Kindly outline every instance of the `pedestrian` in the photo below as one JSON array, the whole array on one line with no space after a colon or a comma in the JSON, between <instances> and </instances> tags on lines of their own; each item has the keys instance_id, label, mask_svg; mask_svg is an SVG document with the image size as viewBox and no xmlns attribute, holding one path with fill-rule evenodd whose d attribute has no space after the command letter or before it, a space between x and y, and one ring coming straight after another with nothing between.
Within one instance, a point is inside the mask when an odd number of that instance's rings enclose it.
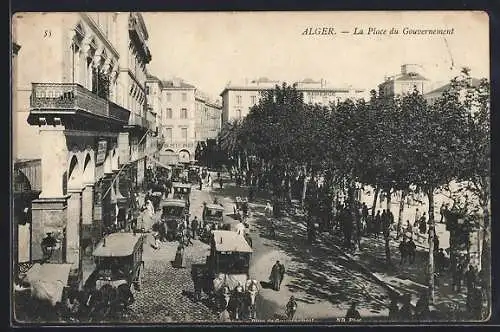
<instances>
[{"instance_id":1,"label":"pedestrian","mask_svg":"<svg viewBox=\"0 0 500 332\"><path fill-rule=\"evenodd\" d=\"M266 204L265 211L264 210L266 217L272 217L273 213L273 207L271 205L270 201L268 200Z\"/></svg>"},{"instance_id":2,"label":"pedestrian","mask_svg":"<svg viewBox=\"0 0 500 332\"><path fill-rule=\"evenodd\" d=\"M419 230L420 234L426 234L427 230L427 222L426 213L425 211L419 221Z\"/></svg>"},{"instance_id":3,"label":"pedestrian","mask_svg":"<svg viewBox=\"0 0 500 332\"><path fill-rule=\"evenodd\" d=\"M445 264L445 257L444 250L443 248L439 248L438 252L435 255L436 269L439 274L443 273Z\"/></svg>"},{"instance_id":4,"label":"pedestrian","mask_svg":"<svg viewBox=\"0 0 500 332\"><path fill-rule=\"evenodd\" d=\"M421 214L421 213L417 207L416 209L415 216L414 225L418 225L419 222L422 215Z\"/></svg>"},{"instance_id":5,"label":"pedestrian","mask_svg":"<svg viewBox=\"0 0 500 332\"><path fill-rule=\"evenodd\" d=\"M221 190L223 187L223 179L220 175L220 174L219 172L219 176L218 180L220 188Z\"/></svg>"},{"instance_id":6,"label":"pedestrian","mask_svg":"<svg viewBox=\"0 0 500 332\"><path fill-rule=\"evenodd\" d=\"M415 262L416 252L416 245L412 238L409 238L409 239L406 246L409 260L409 264L413 264Z\"/></svg>"},{"instance_id":7,"label":"pedestrian","mask_svg":"<svg viewBox=\"0 0 500 332\"><path fill-rule=\"evenodd\" d=\"M408 247L406 239L406 237L403 237L403 238L399 245L399 249L401 258L400 261L400 265L404 264L405 261L408 256Z\"/></svg>"},{"instance_id":8,"label":"pedestrian","mask_svg":"<svg viewBox=\"0 0 500 332\"><path fill-rule=\"evenodd\" d=\"M281 262L277 261L276 262L273 266L271 271L270 278L271 283L273 290L278 291L279 291L280 287L279 288L280 278L280 263Z\"/></svg>"},{"instance_id":9,"label":"pedestrian","mask_svg":"<svg viewBox=\"0 0 500 332\"><path fill-rule=\"evenodd\" d=\"M476 286L476 272L474 267L471 263L468 269L465 274L466 283L467 291L467 308L470 312L471 311L473 306L472 304L475 290Z\"/></svg>"},{"instance_id":10,"label":"pedestrian","mask_svg":"<svg viewBox=\"0 0 500 332\"><path fill-rule=\"evenodd\" d=\"M146 202L146 209L150 218L153 218L155 213L155 210L151 200L149 198Z\"/></svg>"},{"instance_id":11,"label":"pedestrian","mask_svg":"<svg viewBox=\"0 0 500 332\"><path fill-rule=\"evenodd\" d=\"M356 308L357 304L357 302L353 302L347 312L346 315L345 319L348 321L357 321L361 319L361 316L359 312Z\"/></svg>"},{"instance_id":12,"label":"pedestrian","mask_svg":"<svg viewBox=\"0 0 500 332\"><path fill-rule=\"evenodd\" d=\"M184 253L184 245L181 243L180 243L177 248L176 254L175 257L175 266L179 268L185 268L186 266L185 258Z\"/></svg>"},{"instance_id":13,"label":"pedestrian","mask_svg":"<svg viewBox=\"0 0 500 332\"><path fill-rule=\"evenodd\" d=\"M197 216L195 216L191 223L191 227L192 237L194 239L196 239L196 235L198 232L199 222Z\"/></svg>"},{"instance_id":14,"label":"pedestrian","mask_svg":"<svg viewBox=\"0 0 500 332\"><path fill-rule=\"evenodd\" d=\"M283 281L285 273L285 269L284 264L278 262L279 266L279 277L280 277L279 282L279 286L280 288Z\"/></svg>"},{"instance_id":15,"label":"pedestrian","mask_svg":"<svg viewBox=\"0 0 500 332\"><path fill-rule=\"evenodd\" d=\"M292 295L289 300L286 306L286 313L288 320L293 320L295 314L298 306L297 307L297 303L293 295Z\"/></svg>"},{"instance_id":16,"label":"pedestrian","mask_svg":"<svg viewBox=\"0 0 500 332\"><path fill-rule=\"evenodd\" d=\"M413 318L413 309L411 303L411 296L410 294L406 294L403 298L403 305L399 312L399 319L403 320L404 321L411 321Z\"/></svg>"},{"instance_id":17,"label":"pedestrian","mask_svg":"<svg viewBox=\"0 0 500 332\"><path fill-rule=\"evenodd\" d=\"M159 227L160 229L160 224L161 223L157 222L153 224L151 228L153 240L154 240L154 244L152 245L153 249L158 250L160 247L160 234Z\"/></svg>"},{"instance_id":18,"label":"pedestrian","mask_svg":"<svg viewBox=\"0 0 500 332\"><path fill-rule=\"evenodd\" d=\"M375 215L374 226L374 234L377 239L378 237L380 232L381 226L382 217L380 213L380 210L378 210L376 216Z\"/></svg>"},{"instance_id":19,"label":"pedestrian","mask_svg":"<svg viewBox=\"0 0 500 332\"><path fill-rule=\"evenodd\" d=\"M412 225L411 225L409 220L406 221L406 227L404 231L406 233L404 234L408 239L413 238L413 229Z\"/></svg>"},{"instance_id":20,"label":"pedestrian","mask_svg":"<svg viewBox=\"0 0 500 332\"><path fill-rule=\"evenodd\" d=\"M396 239L399 239L402 235L404 238L404 232L402 222L400 218L399 217L396 227Z\"/></svg>"},{"instance_id":21,"label":"pedestrian","mask_svg":"<svg viewBox=\"0 0 500 332\"><path fill-rule=\"evenodd\" d=\"M203 187L203 180L201 176L201 175L198 176L199 186L199 190L201 191Z\"/></svg>"},{"instance_id":22,"label":"pedestrian","mask_svg":"<svg viewBox=\"0 0 500 332\"><path fill-rule=\"evenodd\" d=\"M458 293L461 292L461 287L465 266L465 260L463 256L459 255L456 260L455 264L454 269L452 284L453 289Z\"/></svg>"},{"instance_id":23,"label":"pedestrian","mask_svg":"<svg viewBox=\"0 0 500 332\"><path fill-rule=\"evenodd\" d=\"M389 320L390 320L394 321L399 319L399 309L398 302L397 300L393 298L389 306Z\"/></svg>"}]
</instances>

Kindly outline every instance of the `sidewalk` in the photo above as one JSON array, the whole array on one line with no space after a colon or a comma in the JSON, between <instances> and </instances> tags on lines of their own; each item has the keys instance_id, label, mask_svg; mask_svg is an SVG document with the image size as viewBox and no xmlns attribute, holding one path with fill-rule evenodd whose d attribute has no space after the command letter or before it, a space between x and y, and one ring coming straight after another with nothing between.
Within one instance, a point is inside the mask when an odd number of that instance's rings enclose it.
<instances>
[{"instance_id":1,"label":"sidewalk","mask_svg":"<svg viewBox=\"0 0 500 332\"><path fill-rule=\"evenodd\" d=\"M412 304L415 305L422 291L428 290L428 252L425 240L417 242L417 250L415 262L411 265L407 262L400 264L401 257L399 251L399 241L394 240L396 234L392 233L390 241L390 247L392 266L388 268L386 264L385 243L383 236L381 234L378 238L368 237L361 238L361 250L358 250L354 253L350 253L341 248L342 239L336 236L326 235L322 236L346 256L360 265L365 270L382 283L396 295L410 294L412 298ZM449 320L459 320L465 317L458 317L455 315L466 312L466 300L467 296L464 281L462 284L462 291L458 293L452 290L451 272L446 271L439 277L439 286L435 284L435 300L431 310L438 312L440 317Z\"/></svg>"}]
</instances>

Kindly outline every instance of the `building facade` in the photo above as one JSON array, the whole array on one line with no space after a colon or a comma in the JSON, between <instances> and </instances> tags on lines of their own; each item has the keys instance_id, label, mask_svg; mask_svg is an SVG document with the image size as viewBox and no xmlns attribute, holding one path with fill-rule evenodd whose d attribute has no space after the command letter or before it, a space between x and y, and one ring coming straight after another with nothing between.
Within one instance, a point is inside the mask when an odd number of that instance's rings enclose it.
<instances>
[{"instance_id":1,"label":"building facade","mask_svg":"<svg viewBox=\"0 0 500 332\"><path fill-rule=\"evenodd\" d=\"M196 103L196 113L195 136L197 142L204 142L209 139L217 139L218 133L220 132L222 123L222 106L219 100L212 99L206 94L197 90L195 95Z\"/></svg>"},{"instance_id":2,"label":"building facade","mask_svg":"<svg viewBox=\"0 0 500 332\"><path fill-rule=\"evenodd\" d=\"M17 68L13 74L15 81L14 91L13 128L14 156L18 161L15 166L23 176L27 186L39 189L40 193L31 203L30 261L39 261L43 257L41 243L47 233L52 233L59 243L49 259L55 263L71 263L73 279L82 282L82 258L104 233L125 218L132 189L140 184L140 160L144 160L144 144L140 138L151 129L145 117L145 68L151 57L146 41L147 35L140 13L23 13L13 17L16 38L24 46L17 59ZM32 59L44 59L42 65ZM30 164L26 160L37 161Z\"/></svg>"},{"instance_id":3,"label":"building facade","mask_svg":"<svg viewBox=\"0 0 500 332\"><path fill-rule=\"evenodd\" d=\"M269 79L264 77L250 82L247 81L243 84L235 84L229 83L220 94L222 98L222 123L237 119L241 119L246 116L252 107L258 103L262 92L273 90L277 84L281 86L283 82ZM330 85L324 80L317 81L310 79L305 79L294 83L298 91L303 93L304 102L314 104L327 105L348 99L357 99L366 97L364 89L356 89L351 87L343 88L334 87Z\"/></svg>"},{"instance_id":4,"label":"building facade","mask_svg":"<svg viewBox=\"0 0 500 332\"><path fill-rule=\"evenodd\" d=\"M385 96L392 97L397 95L401 95L413 92L416 89L419 93L423 94L427 93L430 85L429 80L420 74L421 68L418 64L405 64L401 66L401 71L399 74L388 77L386 77L383 83L379 84L379 94Z\"/></svg>"}]
</instances>

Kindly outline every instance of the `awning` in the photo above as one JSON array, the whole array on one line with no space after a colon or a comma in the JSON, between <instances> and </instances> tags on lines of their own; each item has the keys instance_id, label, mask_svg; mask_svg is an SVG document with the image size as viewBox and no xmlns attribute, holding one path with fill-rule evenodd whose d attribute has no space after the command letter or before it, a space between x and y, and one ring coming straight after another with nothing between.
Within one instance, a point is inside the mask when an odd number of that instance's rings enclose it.
<instances>
[{"instance_id":1,"label":"awning","mask_svg":"<svg viewBox=\"0 0 500 332\"><path fill-rule=\"evenodd\" d=\"M26 282L30 285L31 293L32 297L42 300L48 300L54 305L61 300L64 287L67 286L69 274L72 266L71 264L48 264L50 263L42 264L36 263L28 271L24 280Z\"/></svg>"}]
</instances>

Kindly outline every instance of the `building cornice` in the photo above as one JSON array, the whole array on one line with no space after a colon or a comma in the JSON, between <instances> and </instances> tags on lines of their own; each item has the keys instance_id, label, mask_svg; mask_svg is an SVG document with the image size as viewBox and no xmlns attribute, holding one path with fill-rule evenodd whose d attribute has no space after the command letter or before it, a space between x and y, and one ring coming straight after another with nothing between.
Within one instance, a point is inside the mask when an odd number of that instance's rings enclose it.
<instances>
[{"instance_id":1,"label":"building cornice","mask_svg":"<svg viewBox=\"0 0 500 332\"><path fill-rule=\"evenodd\" d=\"M98 37L105 45L118 60L119 58L119 54L117 50L115 48L110 42L101 30L94 21L88 14L84 13L80 13L80 14L83 19L89 26Z\"/></svg>"}]
</instances>

